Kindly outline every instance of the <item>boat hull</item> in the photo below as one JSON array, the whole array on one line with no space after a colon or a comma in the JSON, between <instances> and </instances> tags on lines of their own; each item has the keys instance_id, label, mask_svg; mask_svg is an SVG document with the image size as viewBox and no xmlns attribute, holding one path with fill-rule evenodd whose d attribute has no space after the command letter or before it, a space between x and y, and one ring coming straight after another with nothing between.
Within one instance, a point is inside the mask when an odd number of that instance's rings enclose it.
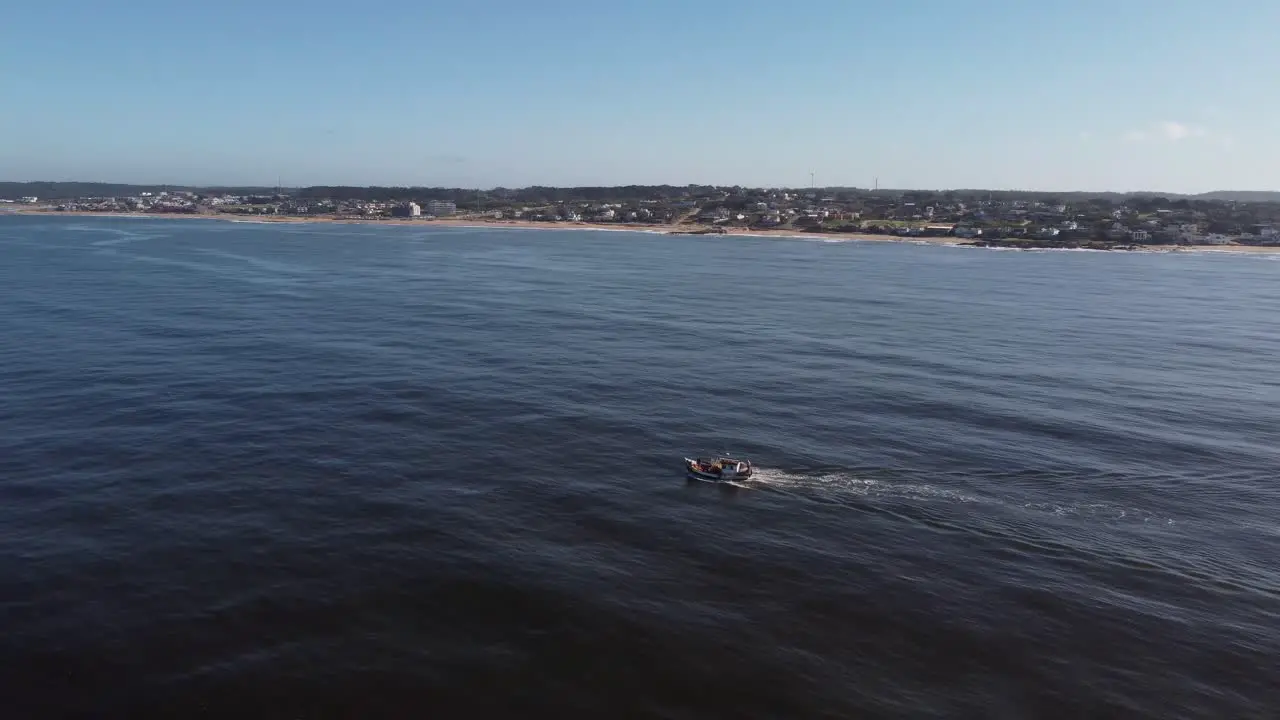
<instances>
[{"instance_id":1,"label":"boat hull","mask_svg":"<svg viewBox=\"0 0 1280 720\"><path fill-rule=\"evenodd\" d=\"M707 472L699 469L696 461L686 459L685 468L688 479L706 482L720 483L750 480L755 470L749 465L742 471L733 471L717 473Z\"/></svg>"},{"instance_id":2,"label":"boat hull","mask_svg":"<svg viewBox=\"0 0 1280 720\"><path fill-rule=\"evenodd\" d=\"M721 483L750 480L751 474L741 475L736 475L728 477L723 477L701 473L693 471L687 471L687 479L708 482Z\"/></svg>"}]
</instances>

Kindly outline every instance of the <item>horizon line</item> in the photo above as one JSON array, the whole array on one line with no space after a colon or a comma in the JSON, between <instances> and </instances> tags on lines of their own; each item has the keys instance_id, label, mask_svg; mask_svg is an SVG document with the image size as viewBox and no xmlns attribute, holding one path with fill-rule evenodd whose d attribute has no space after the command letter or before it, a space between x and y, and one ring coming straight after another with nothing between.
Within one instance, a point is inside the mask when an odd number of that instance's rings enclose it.
<instances>
[{"instance_id":1,"label":"horizon line","mask_svg":"<svg viewBox=\"0 0 1280 720\"><path fill-rule=\"evenodd\" d=\"M873 193L916 192L944 193L949 192L1034 193L1047 194L1104 194L1127 195L1182 196L1192 197L1217 193L1271 193L1280 194L1280 190L1250 189L1220 189L1197 192L1186 192L1151 190L1034 189L981 187L924 188L920 187L865 187L854 185L801 186L700 183L636 183L559 185L533 184L517 186L499 185L484 187L434 185L366 184L340 184L318 183L302 185L213 183L196 184L164 182L156 183L91 180L0 180L0 184L32 185L47 184L115 185L141 188L168 187L188 189L259 189L302 190L314 188L332 188L452 190L487 192L541 188L560 190L591 188L607 189L633 187L650 188L664 187L677 188L697 187L718 189L737 188L756 190L811 192L822 190L854 190Z\"/></svg>"}]
</instances>

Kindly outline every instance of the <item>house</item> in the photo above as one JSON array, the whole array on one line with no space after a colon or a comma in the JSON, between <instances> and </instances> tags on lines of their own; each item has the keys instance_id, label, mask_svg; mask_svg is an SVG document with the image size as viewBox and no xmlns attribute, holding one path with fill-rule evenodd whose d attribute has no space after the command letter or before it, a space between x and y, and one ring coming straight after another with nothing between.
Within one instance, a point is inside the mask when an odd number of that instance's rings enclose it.
<instances>
[{"instance_id":1,"label":"house","mask_svg":"<svg viewBox=\"0 0 1280 720\"><path fill-rule=\"evenodd\" d=\"M1193 244L1197 244L1201 238L1198 225L1194 223L1184 223L1170 227L1168 231L1175 236L1179 242Z\"/></svg>"},{"instance_id":2,"label":"house","mask_svg":"<svg viewBox=\"0 0 1280 720\"><path fill-rule=\"evenodd\" d=\"M1135 243L1144 243L1150 241L1151 236L1149 232L1145 230L1134 230L1129 233L1131 241Z\"/></svg>"}]
</instances>

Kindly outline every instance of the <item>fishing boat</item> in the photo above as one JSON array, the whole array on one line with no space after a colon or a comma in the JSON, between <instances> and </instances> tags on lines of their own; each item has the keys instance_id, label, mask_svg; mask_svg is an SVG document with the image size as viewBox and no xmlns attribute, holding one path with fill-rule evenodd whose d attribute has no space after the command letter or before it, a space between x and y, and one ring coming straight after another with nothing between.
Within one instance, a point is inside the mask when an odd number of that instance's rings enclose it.
<instances>
[{"instance_id":1,"label":"fishing boat","mask_svg":"<svg viewBox=\"0 0 1280 720\"><path fill-rule=\"evenodd\" d=\"M717 457L712 459L692 458L684 458L687 474L690 479L716 482L748 480L753 476L754 469L750 462L727 457Z\"/></svg>"}]
</instances>

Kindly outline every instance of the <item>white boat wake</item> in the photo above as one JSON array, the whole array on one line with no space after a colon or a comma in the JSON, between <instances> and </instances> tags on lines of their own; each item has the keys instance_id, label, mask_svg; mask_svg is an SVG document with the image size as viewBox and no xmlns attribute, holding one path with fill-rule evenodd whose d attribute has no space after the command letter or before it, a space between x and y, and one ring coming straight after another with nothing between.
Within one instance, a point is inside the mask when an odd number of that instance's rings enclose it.
<instances>
[{"instance_id":1,"label":"white boat wake","mask_svg":"<svg viewBox=\"0 0 1280 720\"><path fill-rule=\"evenodd\" d=\"M852 472L794 473L775 468L757 467L751 479L735 486L768 491L831 503L889 501L906 501L924 503L955 503L978 506L1000 507L1059 517L1111 522L1133 522L1172 525L1175 521L1146 510L1106 502L1056 502L1044 496L1029 498L983 496L970 490L908 480L903 481L865 477Z\"/></svg>"},{"instance_id":2,"label":"white boat wake","mask_svg":"<svg viewBox=\"0 0 1280 720\"><path fill-rule=\"evenodd\" d=\"M985 502L978 496L952 489L921 483L901 483L868 478L845 472L814 474L796 474L772 468L757 468L751 483L783 491L799 491L810 490L837 495L882 498L898 498L916 500L947 500L966 503Z\"/></svg>"}]
</instances>

